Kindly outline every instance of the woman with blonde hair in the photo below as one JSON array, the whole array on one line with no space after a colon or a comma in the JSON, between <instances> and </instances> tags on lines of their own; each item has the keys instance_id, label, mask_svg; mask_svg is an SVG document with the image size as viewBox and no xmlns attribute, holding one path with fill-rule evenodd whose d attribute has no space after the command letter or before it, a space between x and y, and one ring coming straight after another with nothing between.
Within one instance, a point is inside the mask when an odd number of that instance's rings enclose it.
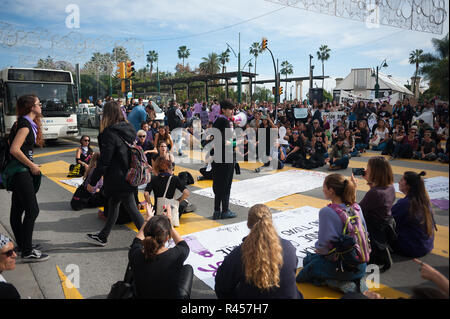
<instances>
[{"instance_id":1,"label":"woman with blonde hair","mask_svg":"<svg viewBox=\"0 0 450 319\"><path fill-rule=\"evenodd\" d=\"M215 291L218 299L268 299L272 298L289 299L303 299L302 294L298 291L295 280L297 265L296 250L290 242L279 237L272 221L272 215L269 208L262 204L258 204L249 209L247 225L251 233L243 239L243 243L229 254L218 269L215 279Z\"/></svg>"}]
</instances>

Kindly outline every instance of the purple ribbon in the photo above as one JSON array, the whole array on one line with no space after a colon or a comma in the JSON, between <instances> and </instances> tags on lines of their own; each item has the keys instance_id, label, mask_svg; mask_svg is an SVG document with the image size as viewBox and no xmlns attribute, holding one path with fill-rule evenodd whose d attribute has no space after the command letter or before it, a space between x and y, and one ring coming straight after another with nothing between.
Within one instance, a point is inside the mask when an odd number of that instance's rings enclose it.
<instances>
[{"instance_id":1,"label":"purple ribbon","mask_svg":"<svg viewBox=\"0 0 450 319\"><path fill-rule=\"evenodd\" d=\"M36 123L28 116L24 116L23 118L25 118L30 124L32 128L34 134L35 142L36 143L37 134L38 130L38 127Z\"/></svg>"}]
</instances>

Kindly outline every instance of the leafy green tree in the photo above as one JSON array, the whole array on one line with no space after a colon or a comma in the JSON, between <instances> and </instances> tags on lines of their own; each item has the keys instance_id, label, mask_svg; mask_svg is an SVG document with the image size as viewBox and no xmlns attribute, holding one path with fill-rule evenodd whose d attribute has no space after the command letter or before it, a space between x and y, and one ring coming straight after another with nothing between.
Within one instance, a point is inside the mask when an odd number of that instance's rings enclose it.
<instances>
[{"instance_id":1,"label":"leafy green tree","mask_svg":"<svg viewBox=\"0 0 450 319\"><path fill-rule=\"evenodd\" d=\"M187 59L190 55L190 49L189 49L185 46L180 46L178 49L177 54L178 52L178 58L182 60L182 64L184 68L185 63L184 65L185 59Z\"/></svg>"},{"instance_id":2,"label":"leafy green tree","mask_svg":"<svg viewBox=\"0 0 450 319\"><path fill-rule=\"evenodd\" d=\"M217 74L220 70L220 60L219 55L213 52L208 55L208 57L203 57L202 60L203 62L200 63L199 68L201 73L204 74L210 74L208 75Z\"/></svg>"},{"instance_id":3,"label":"leafy green tree","mask_svg":"<svg viewBox=\"0 0 450 319\"><path fill-rule=\"evenodd\" d=\"M229 54L230 52L228 48L226 51L222 52L219 56L220 63L222 66L222 73L225 73L226 67L225 65L230 61L229 56L230 56Z\"/></svg>"},{"instance_id":4,"label":"leafy green tree","mask_svg":"<svg viewBox=\"0 0 450 319\"><path fill-rule=\"evenodd\" d=\"M147 61L150 65L150 78L152 77L153 69L153 64L158 61L158 53L156 51L152 50L153 51L149 51L147 55Z\"/></svg>"},{"instance_id":5,"label":"leafy green tree","mask_svg":"<svg viewBox=\"0 0 450 319\"><path fill-rule=\"evenodd\" d=\"M417 49L413 51L412 51L409 56L409 63L411 64L415 64L416 67L415 72L415 77L416 79L419 74L419 66L422 61L422 57L423 51L422 49ZM416 87L416 81L413 81L412 86L412 91L415 95Z\"/></svg>"},{"instance_id":6,"label":"leafy green tree","mask_svg":"<svg viewBox=\"0 0 450 319\"><path fill-rule=\"evenodd\" d=\"M249 51L250 55L253 55L255 59L254 72L256 75L257 65L257 59L259 55L262 51L261 43L257 42L255 42L250 46ZM255 91L256 89L256 83L255 85ZM255 76L255 80L256 82L256 78Z\"/></svg>"},{"instance_id":7,"label":"leafy green tree","mask_svg":"<svg viewBox=\"0 0 450 319\"><path fill-rule=\"evenodd\" d=\"M281 68L280 73L286 77L285 84L285 98L287 101L287 79L288 75L294 74L293 73L293 66L287 61L283 61L281 64Z\"/></svg>"},{"instance_id":8,"label":"leafy green tree","mask_svg":"<svg viewBox=\"0 0 450 319\"><path fill-rule=\"evenodd\" d=\"M426 53L422 55L422 66L419 70L424 76L425 79L430 81L430 92L435 92L440 95L444 99L449 99L449 33L442 39L433 38L432 43L436 53Z\"/></svg>"}]
</instances>

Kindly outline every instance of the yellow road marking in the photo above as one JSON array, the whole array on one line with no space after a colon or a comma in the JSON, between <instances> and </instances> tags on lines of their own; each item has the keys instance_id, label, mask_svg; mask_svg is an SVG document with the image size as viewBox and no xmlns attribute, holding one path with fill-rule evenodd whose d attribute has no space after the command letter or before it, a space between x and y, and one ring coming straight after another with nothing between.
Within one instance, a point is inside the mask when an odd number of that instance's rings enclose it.
<instances>
[{"instance_id":1,"label":"yellow road marking","mask_svg":"<svg viewBox=\"0 0 450 319\"><path fill-rule=\"evenodd\" d=\"M436 225L438 230L435 233L434 248L431 253L437 255L442 256L446 258L449 258L449 228L448 226Z\"/></svg>"},{"instance_id":2,"label":"yellow road marking","mask_svg":"<svg viewBox=\"0 0 450 319\"><path fill-rule=\"evenodd\" d=\"M390 163L394 163L397 161L402 161L412 163L418 163L430 165L440 166L444 167L448 167L448 164L437 162L439 161L427 161L421 160L407 159L399 158L394 161ZM390 158L390 155L381 155L380 153L370 152L365 152L367 153L363 153L361 157L369 158L375 156L382 156L388 159Z\"/></svg>"},{"instance_id":3,"label":"yellow road marking","mask_svg":"<svg viewBox=\"0 0 450 319\"><path fill-rule=\"evenodd\" d=\"M78 148L74 148L72 149L64 150L51 152L40 154L35 155L32 157L37 158L49 156L60 154L71 152L74 152L79 149ZM75 157L76 153L75 155L74 153L74 159Z\"/></svg>"},{"instance_id":4,"label":"yellow road marking","mask_svg":"<svg viewBox=\"0 0 450 319\"><path fill-rule=\"evenodd\" d=\"M75 288L73 284L66 276L61 270L58 266L56 266L59 278L60 278L61 285L66 299L84 299L79 291Z\"/></svg>"},{"instance_id":5,"label":"yellow road marking","mask_svg":"<svg viewBox=\"0 0 450 319\"><path fill-rule=\"evenodd\" d=\"M418 173L418 174L423 171L426 171L426 175L425 178L435 177L442 176L447 177L449 176L449 172L429 170L430 169L420 169L401 166L396 166L391 164L392 169L394 174L401 175L402 175L407 171L412 171ZM354 168L359 168L366 167L367 163L356 161L350 160L349 166L347 167Z\"/></svg>"}]
</instances>

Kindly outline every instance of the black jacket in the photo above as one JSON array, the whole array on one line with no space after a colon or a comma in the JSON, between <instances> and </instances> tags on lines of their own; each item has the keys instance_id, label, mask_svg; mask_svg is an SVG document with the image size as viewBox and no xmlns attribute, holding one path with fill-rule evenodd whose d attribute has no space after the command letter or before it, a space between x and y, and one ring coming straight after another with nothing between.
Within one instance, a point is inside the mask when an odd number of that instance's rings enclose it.
<instances>
[{"instance_id":1,"label":"black jacket","mask_svg":"<svg viewBox=\"0 0 450 319\"><path fill-rule=\"evenodd\" d=\"M134 192L136 188L130 185L125 179L130 163L131 154L129 149L122 139L131 144L135 141L136 136L136 132L134 128L130 123L124 122L120 122L105 129L98 137L98 142L100 150L100 158L95 171L90 181L90 185L95 186L102 175L104 179L103 183L105 195L109 197L110 196L125 193Z\"/></svg>"},{"instance_id":2,"label":"black jacket","mask_svg":"<svg viewBox=\"0 0 450 319\"><path fill-rule=\"evenodd\" d=\"M170 107L167 112L167 118L170 131L178 127L182 127L182 123L180 118L176 115L176 110L178 110L174 107Z\"/></svg>"}]
</instances>

